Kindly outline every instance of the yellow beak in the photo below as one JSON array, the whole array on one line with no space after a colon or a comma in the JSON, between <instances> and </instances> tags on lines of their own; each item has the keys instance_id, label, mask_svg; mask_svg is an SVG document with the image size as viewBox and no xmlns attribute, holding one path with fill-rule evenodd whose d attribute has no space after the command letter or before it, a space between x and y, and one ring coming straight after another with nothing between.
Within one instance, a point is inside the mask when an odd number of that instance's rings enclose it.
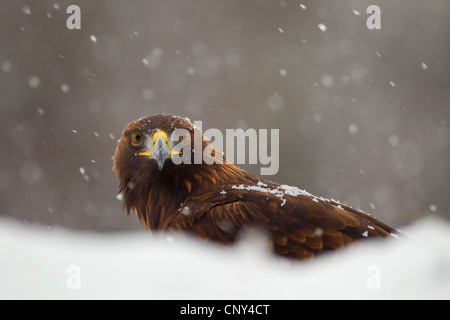
<instances>
[{"instance_id":1,"label":"yellow beak","mask_svg":"<svg viewBox=\"0 0 450 320\"><path fill-rule=\"evenodd\" d=\"M162 170L165 160L171 157L171 153L172 151L170 147L167 134L163 131L157 131L152 138L152 147L144 152L139 153L140 156L148 156L156 160L158 164L158 169Z\"/></svg>"}]
</instances>

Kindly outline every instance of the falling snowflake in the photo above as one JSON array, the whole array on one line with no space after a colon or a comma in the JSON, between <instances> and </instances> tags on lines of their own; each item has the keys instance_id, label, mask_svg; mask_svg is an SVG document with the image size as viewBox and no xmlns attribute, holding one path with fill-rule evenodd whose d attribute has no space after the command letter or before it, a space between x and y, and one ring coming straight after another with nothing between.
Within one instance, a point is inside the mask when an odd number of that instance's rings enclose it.
<instances>
[{"instance_id":1,"label":"falling snowflake","mask_svg":"<svg viewBox=\"0 0 450 320\"><path fill-rule=\"evenodd\" d=\"M326 32L327 30L327 26L322 23L318 24L318 28L323 32Z\"/></svg>"},{"instance_id":2,"label":"falling snowflake","mask_svg":"<svg viewBox=\"0 0 450 320\"><path fill-rule=\"evenodd\" d=\"M353 135L357 134L358 130L358 128L357 124L353 123L351 124L350 124L348 128L349 132Z\"/></svg>"},{"instance_id":3,"label":"falling snowflake","mask_svg":"<svg viewBox=\"0 0 450 320\"><path fill-rule=\"evenodd\" d=\"M63 93L68 93L70 90L70 88L67 84L63 83L60 87Z\"/></svg>"},{"instance_id":4,"label":"falling snowflake","mask_svg":"<svg viewBox=\"0 0 450 320\"><path fill-rule=\"evenodd\" d=\"M35 76L30 76L28 79L28 83L31 88L36 89L41 85L41 81L39 77Z\"/></svg>"}]
</instances>

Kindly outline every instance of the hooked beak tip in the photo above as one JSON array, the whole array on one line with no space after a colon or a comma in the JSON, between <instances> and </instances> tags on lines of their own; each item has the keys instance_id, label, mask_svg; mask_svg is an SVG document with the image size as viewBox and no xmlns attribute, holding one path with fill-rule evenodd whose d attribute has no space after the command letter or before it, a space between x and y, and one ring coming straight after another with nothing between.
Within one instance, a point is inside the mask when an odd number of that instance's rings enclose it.
<instances>
[{"instance_id":1,"label":"hooked beak tip","mask_svg":"<svg viewBox=\"0 0 450 320\"><path fill-rule=\"evenodd\" d=\"M154 154L155 158L157 161L158 167L160 171L163 169L164 163L165 161L168 157L169 151L166 149L164 144L163 141L160 140L159 139L157 148Z\"/></svg>"},{"instance_id":2,"label":"hooked beak tip","mask_svg":"<svg viewBox=\"0 0 450 320\"><path fill-rule=\"evenodd\" d=\"M164 164L165 159L158 159L157 162L158 167L160 171L162 171Z\"/></svg>"},{"instance_id":3,"label":"hooked beak tip","mask_svg":"<svg viewBox=\"0 0 450 320\"><path fill-rule=\"evenodd\" d=\"M169 146L167 135L164 131L159 131L154 134L151 148L144 152L140 152L139 155L143 155L148 156L153 159L156 160L159 170L162 171L164 164L166 159L170 158L171 152L172 152Z\"/></svg>"}]
</instances>

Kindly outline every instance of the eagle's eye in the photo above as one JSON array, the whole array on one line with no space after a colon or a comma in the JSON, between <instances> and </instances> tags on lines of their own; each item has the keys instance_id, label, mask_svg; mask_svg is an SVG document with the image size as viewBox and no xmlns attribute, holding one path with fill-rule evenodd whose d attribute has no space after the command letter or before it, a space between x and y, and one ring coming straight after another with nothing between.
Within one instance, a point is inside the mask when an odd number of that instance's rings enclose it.
<instances>
[{"instance_id":1,"label":"eagle's eye","mask_svg":"<svg viewBox=\"0 0 450 320\"><path fill-rule=\"evenodd\" d=\"M131 144L136 147L138 147L140 146L144 143L145 139L144 135L138 132L133 132L131 136Z\"/></svg>"}]
</instances>

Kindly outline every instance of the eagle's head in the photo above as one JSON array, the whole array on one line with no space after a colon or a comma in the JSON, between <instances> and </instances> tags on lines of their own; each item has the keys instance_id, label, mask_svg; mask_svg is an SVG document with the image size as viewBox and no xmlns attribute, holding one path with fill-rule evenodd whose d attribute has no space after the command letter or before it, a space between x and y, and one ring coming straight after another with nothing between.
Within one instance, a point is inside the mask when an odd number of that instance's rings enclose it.
<instances>
[{"instance_id":1,"label":"eagle's head","mask_svg":"<svg viewBox=\"0 0 450 320\"><path fill-rule=\"evenodd\" d=\"M166 173L173 169L173 164L181 160L187 160L195 152L193 148L194 134L201 139L200 146L208 142L206 138L204 142L202 133L191 123L189 119L169 114L151 114L129 123L125 128L122 136L118 143L114 158L114 169L119 171L132 168L144 167L153 174L157 174L157 170ZM187 149L190 149L190 154L186 154Z\"/></svg>"},{"instance_id":2,"label":"eagle's head","mask_svg":"<svg viewBox=\"0 0 450 320\"><path fill-rule=\"evenodd\" d=\"M164 224L161 217L166 212L174 209L166 206L179 205L186 195L194 191L211 177L217 177L218 165L213 160L222 160L223 164L226 160L222 153L216 152L209 140L189 119L169 114L152 114L131 122L126 126L120 139L113 157L114 163L113 169L118 172L119 180L119 191L123 197L124 205L128 213L133 209L147 228L163 228Z\"/></svg>"}]
</instances>

